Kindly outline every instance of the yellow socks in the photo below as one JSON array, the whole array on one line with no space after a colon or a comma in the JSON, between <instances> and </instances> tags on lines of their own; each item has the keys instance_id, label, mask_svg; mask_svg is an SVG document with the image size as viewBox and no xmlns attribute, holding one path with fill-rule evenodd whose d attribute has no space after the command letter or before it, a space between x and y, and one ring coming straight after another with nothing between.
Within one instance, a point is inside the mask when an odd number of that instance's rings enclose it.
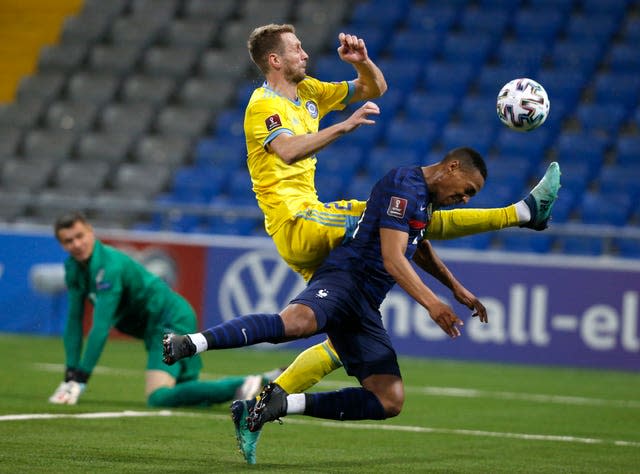
<instances>
[{"instance_id":1,"label":"yellow socks","mask_svg":"<svg viewBox=\"0 0 640 474\"><path fill-rule=\"evenodd\" d=\"M504 208L482 209L458 209L438 211L433 213L431 223L427 228L425 234L425 239L443 240L466 236L479 233L499 230L506 227L518 226L521 223L516 211L516 204Z\"/></svg>"},{"instance_id":2,"label":"yellow socks","mask_svg":"<svg viewBox=\"0 0 640 474\"><path fill-rule=\"evenodd\" d=\"M338 356L328 340L324 342L311 347L300 353L293 362L275 381L279 385L289 394L304 392L334 370L342 366Z\"/></svg>"}]
</instances>

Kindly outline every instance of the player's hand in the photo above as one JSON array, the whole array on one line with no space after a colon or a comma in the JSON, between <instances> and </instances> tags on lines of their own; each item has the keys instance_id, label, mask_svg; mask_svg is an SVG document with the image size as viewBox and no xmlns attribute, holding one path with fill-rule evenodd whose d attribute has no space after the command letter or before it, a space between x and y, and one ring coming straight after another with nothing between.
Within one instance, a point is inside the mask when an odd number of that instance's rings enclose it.
<instances>
[{"instance_id":1,"label":"player's hand","mask_svg":"<svg viewBox=\"0 0 640 474\"><path fill-rule=\"evenodd\" d=\"M429 308L429 313L432 319L440 326L442 330L452 338L455 338L461 335L459 327L460 329L465 323L456 316L451 307L439 301L435 306Z\"/></svg>"},{"instance_id":2,"label":"player's hand","mask_svg":"<svg viewBox=\"0 0 640 474\"><path fill-rule=\"evenodd\" d=\"M352 64L355 63L363 62L369 58L364 40L354 35L342 33L340 33L338 38L340 43L340 45L337 50L340 58L344 61Z\"/></svg>"},{"instance_id":3,"label":"player's hand","mask_svg":"<svg viewBox=\"0 0 640 474\"><path fill-rule=\"evenodd\" d=\"M375 121L368 117L371 115L380 115L380 110L378 105L373 102L368 101L360 107L347 119L343 122L346 126L346 131L349 132L353 131L361 125L371 125L375 124Z\"/></svg>"},{"instance_id":4,"label":"player's hand","mask_svg":"<svg viewBox=\"0 0 640 474\"><path fill-rule=\"evenodd\" d=\"M57 388L49 399L49 402L55 404L61 404L76 405L80 396L84 391L86 387L86 383L81 383L74 381L69 381L67 382L62 382Z\"/></svg>"},{"instance_id":5,"label":"player's hand","mask_svg":"<svg viewBox=\"0 0 640 474\"><path fill-rule=\"evenodd\" d=\"M454 289L453 294L457 301L466 306L473 311L472 317L479 317L480 321L484 323L488 323L488 318L486 309L476 296L464 287L460 286L460 287Z\"/></svg>"}]
</instances>

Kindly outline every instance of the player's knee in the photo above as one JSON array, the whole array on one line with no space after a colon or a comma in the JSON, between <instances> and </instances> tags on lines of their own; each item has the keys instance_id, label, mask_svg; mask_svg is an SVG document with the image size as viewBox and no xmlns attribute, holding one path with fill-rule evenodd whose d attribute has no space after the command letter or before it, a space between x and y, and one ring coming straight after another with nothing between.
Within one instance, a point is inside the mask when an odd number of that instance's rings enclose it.
<instances>
[{"instance_id":1,"label":"player's knee","mask_svg":"<svg viewBox=\"0 0 640 474\"><path fill-rule=\"evenodd\" d=\"M300 304L293 304L284 309L280 315L284 324L285 332L285 336L291 338L297 338L309 336L315 333L318 326L314 312L307 306Z\"/></svg>"},{"instance_id":2,"label":"player's knee","mask_svg":"<svg viewBox=\"0 0 640 474\"><path fill-rule=\"evenodd\" d=\"M161 408L172 407L176 406L174 402L172 391L170 388L162 387L153 391L147 398L147 406L154 408Z\"/></svg>"},{"instance_id":3,"label":"player's knee","mask_svg":"<svg viewBox=\"0 0 640 474\"><path fill-rule=\"evenodd\" d=\"M390 418L398 416L401 412L403 407L404 401L404 397L397 397L393 396L387 398L381 402L385 411L386 418Z\"/></svg>"}]
</instances>

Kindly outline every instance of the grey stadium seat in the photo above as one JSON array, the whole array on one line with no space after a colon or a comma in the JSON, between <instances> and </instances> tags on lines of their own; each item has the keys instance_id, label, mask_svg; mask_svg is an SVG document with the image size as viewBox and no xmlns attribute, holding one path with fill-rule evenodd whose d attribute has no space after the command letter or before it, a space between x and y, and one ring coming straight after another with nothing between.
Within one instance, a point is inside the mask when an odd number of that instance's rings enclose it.
<instances>
[{"instance_id":1,"label":"grey stadium seat","mask_svg":"<svg viewBox=\"0 0 640 474\"><path fill-rule=\"evenodd\" d=\"M31 128L37 125L45 108L45 100L34 97L0 105L0 126L12 126L22 128Z\"/></svg>"},{"instance_id":2,"label":"grey stadium seat","mask_svg":"<svg viewBox=\"0 0 640 474\"><path fill-rule=\"evenodd\" d=\"M206 131L210 124L211 114L209 110L202 108L193 108L177 106L168 106L161 111L158 115L155 124L155 128L161 133L167 135L180 135L194 138L201 135Z\"/></svg>"},{"instance_id":3,"label":"grey stadium seat","mask_svg":"<svg viewBox=\"0 0 640 474\"><path fill-rule=\"evenodd\" d=\"M110 101L114 98L118 85L119 81L117 76L113 74L105 74L85 72L83 71L75 74L69 79L67 87L67 96L70 100L79 101L90 101L102 105Z\"/></svg>"},{"instance_id":4,"label":"grey stadium seat","mask_svg":"<svg viewBox=\"0 0 640 474\"><path fill-rule=\"evenodd\" d=\"M60 72L44 72L25 77L19 82L17 93L17 97L19 101L28 100L34 98L38 98L45 101L50 101L58 97L63 89L66 79L65 74Z\"/></svg>"},{"instance_id":5,"label":"grey stadium seat","mask_svg":"<svg viewBox=\"0 0 640 474\"><path fill-rule=\"evenodd\" d=\"M195 18L193 19L185 19L175 20L171 22L161 36L162 43L172 47L188 47L201 50L209 46L214 39L219 26L215 21L204 19Z\"/></svg>"},{"instance_id":6,"label":"grey stadium seat","mask_svg":"<svg viewBox=\"0 0 640 474\"><path fill-rule=\"evenodd\" d=\"M26 157L37 158L45 158L57 161L67 159L72 155L74 146L78 137L75 132L66 130L54 130L36 129L27 133L24 140L23 153Z\"/></svg>"},{"instance_id":7,"label":"grey stadium seat","mask_svg":"<svg viewBox=\"0 0 640 474\"><path fill-rule=\"evenodd\" d=\"M181 104L191 107L205 107L213 111L221 110L227 105L234 96L236 83L225 79L210 79L190 78L183 85L178 94L178 99Z\"/></svg>"},{"instance_id":8,"label":"grey stadium seat","mask_svg":"<svg viewBox=\"0 0 640 474\"><path fill-rule=\"evenodd\" d=\"M156 22L169 20L174 17L178 9L179 4L178 0L131 0L131 16L146 18L147 20Z\"/></svg>"},{"instance_id":9,"label":"grey stadium seat","mask_svg":"<svg viewBox=\"0 0 640 474\"><path fill-rule=\"evenodd\" d=\"M0 126L0 158L17 155L19 150L22 136L22 132L19 128Z\"/></svg>"},{"instance_id":10,"label":"grey stadium seat","mask_svg":"<svg viewBox=\"0 0 640 474\"><path fill-rule=\"evenodd\" d=\"M44 224L52 224L57 217L67 212L78 210L86 211L87 207L90 202L90 196L88 193L75 191L72 193L67 193L63 190L46 189L39 193L34 197L31 209L31 217L35 218L37 222Z\"/></svg>"},{"instance_id":11,"label":"grey stadium seat","mask_svg":"<svg viewBox=\"0 0 640 474\"><path fill-rule=\"evenodd\" d=\"M116 132L111 133L95 132L83 134L77 145L76 154L78 160L90 162L99 161L113 164L117 164L125 161L131 147L135 140L135 136L125 132Z\"/></svg>"},{"instance_id":12,"label":"grey stadium seat","mask_svg":"<svg viewBox=\"0 0 640 474\"><path fill-rule=\"evenodd\" d=\"M133 71L137 61L141 54L142 47L135 44L123 44L119 45L97 45L93 47L89 55L88 62L88 67L91 71L121 74L128 74Z\"/></svg>"},{"instance_id":13,"label":"grey stadium seat","mask_svg":"<svg viewBox=\"0 0 640 474\"><path fill-rule=\"evenodd\" d=\"M71 42L52 45L46 45L40 51L38 61L38 70L44 72L60 72L68 74L80 68L87 54L88 48L87 44L83 42Z\"/></svg>"},{"instance_id":14,"label":"grey stadium seat","mask_svg":"<svg viewBox=\"0 0 640 474\"><path fill-rule=\"evenodd\" d=\"M57 101L50 105L45 117L45 126L52 129L59 129L73 131L80 133L91 129L95 122L98 112L98 105L90 102L79 102Z\"/></svg>"},{"instance_id":15,"label":"grey stadium seat","mask_svg":"<svg viewBox=\"0 0 640 474\"><path fill-rule=\"evenodd\" d=\"M292 0L246 0L244 4L241 8L241 15L248 20L255 26L270 23L284 23L289 19L292 11L292 7L294 3Z\"/></svg>"},{"instance_id":16,"label":"grey stadium seat","mask_svg":"<svg viewBox=\"0 0 640 474\"><path fill-rule=\"evenodd\" d=\"M245 54L248 54L246 43L251 32L255 27L255 25L260 23L255 24L252 22L239 20L235 20L227 23L223 29L220 36L220 43L223 49L237 51L244 50ZM240 57L239 52L237 57Z\"/></svg>"},{"instance_id":17,"label":"grey stadium seat","mask_svg":"<svg viewBox=\"0 0 640 474\"><path fill-rule=\"evenodd\" d=\"M147 104L130 104L112 103L105 108L100 118L100 127L102 131L113 133L113 132L126 133L132 135L138 135L148 130L151 125L155 113L154 106Z\"/></svg>"},{"instance_id":18,"label":"grey stadium seat","mask_svg":"<svg viewBox=\"0 0 640 474\"><path fill-rule=\"evenodd\" d=\"M138 17L127 16L129 17L119 17L114 21L108 34L110 40L114 45L123 44L135 44L145 46L151 45L158 37L162 29L162 23L150 21L142 16Z\"/></svg>"},{"instance_id":19,"label":"grey stadium seat","mask_svg":"<svg viewBox=\"0 0 640 474\"><path fill-rule=\"evenodd\" d=\"M60 164L55 171L53 180L56 187L61 189L70 188L84 191L92 193L102 189L107 179L110 169L110 164L103 162L87 162L67 161Z\"/></svg>"},{"instance_id":20,"label":"grey stadium seat","mask_svg":"<svg viewBox=\"0 0 640 474\"><path fill-rule=\"evenodd\" d=\"M218 0L214 2L210 0L187 0L184 9L184 13L187 18L196 18L209 20L226 21L235 13L237 6L239 2L236 0Z\"/></svg>"},{"instance_id":21,"label":"grey stadium seat","mask_svg":"<svg viewBox=\"0 0 640 474\"><path fill-rule=\"evenodd\" d=\"M176 80L168 77L157 77L146 75L135 75L126 79L122 87L121 97L124 102L139 102L152 104L157 106L164 105L170 98L173 93L176 86Z\"/></svg>"},{"instance_id":22,"label":"grey stadium seat","mask_svg":"<svg viewBox=\"0 0 640 474\"><path fill-rule=\"evenodd\" d=\"M142 68L145 74L156 75L181 79L189 75L197 60L197 50L187 47L167 47L155 46L146 51L142 59Z\"/></svg>"},{"instance_id":23,"label":"grey stadium seat","mask_svg":"<svg viewBox=\"0 0 640 474\"><path fill-rule=\"evenodd\" d=\"M54 161L28 160L14 158L3 161L0 177L0 188L5 191L8 190L32 192L42 189L49 181L54 165Z\"/></svg>"},{"instance_id":24,"label":"grey stadium seat","mask_svg":"<svg viewBox=\"0 0 640 474\"><path fill-rule=\"evenodd\" d=\"M67 17L64 21L62 27L61 38L63 43L72 42L84 43L88 45L97 42L104 38L111 22L111 18L98 12L82 11L77 15ZM110 2L102 2L106 4Z\"/></svg>"},{"instance_id":25,"label":"grey stadium seat","mask_svg":"<svg viewBox=\"0 0 640 474\"><path fill-rule=\"evenodd\" d=\"M96 227L112 227L125 228L141 218L147 211L150 205L149 199L143 196L127 195L122 194L116 191L102 191L94 196L91 203L92 207L90 214L92 224Z\"/></svg>"},{"instance_id":26,"label":"grey stadium seat","mask_svg":"<svg viewBox=\"0 0 640 474\"><path fill-rule=\"evenodd\" d=\"M295 13L296 21L296 30L298 23L309 23L319 25L330 25L335 27L341 24L345 18L350 6L348 3L341 0L323 0L321 3L316 0L303 0L296 3ZM305 44L304 36L300 36L303 42L303 48Z\"/></svg>"},{"instance_id":27,"label":"grey stadium seat","mask_svg":"<svg viewBox=\"0 0 640 474\"><path fill-rule=\"evenodd\" d=\"M200 57L198 68L200 75L204 77L216 79L225 79L234 82L239 80L245 76L251 66L253 66L248 52L246 48L242 55L238 56L238 50L208 49Z\"/></svg>"},{"instance_id":28,"label":"grey stadium seat","mask_svg":"<svg viewBox=\"0 0 640 474\"><path fill-rule=\"evenodd\" d=\"M130 196L151 197L163 190L169 182L171 172L170 168L156 165L132 163L124 163L117 168L113 181L113 189L123 196Z\"/></svg>"},{"instance_id":29,"label":"grey stadium seat","mask_svg":"<svg viewBox=\"0 0 640 474\"><path fill-rule=\"evenodd\" d=\"M134 160L139 163L148 164L157 164L167 166L174 168L179 165L183 165L187 163L191 147L191 140L186 137L177 136L147 135L138 142L133 152Z\"/></svg>"},{"instance_id":30,"label":"grey stadium seat","mask_svg":"<svg viewBox=\"0 0 640 474\"><path fill-rule=\"evenodd\" d=\"M6 222L10 222L27 211L27 208L31 200L31 194L27 191L11 191L2 189L0 192L0 221Z\"/></svg>"}]
</instances>

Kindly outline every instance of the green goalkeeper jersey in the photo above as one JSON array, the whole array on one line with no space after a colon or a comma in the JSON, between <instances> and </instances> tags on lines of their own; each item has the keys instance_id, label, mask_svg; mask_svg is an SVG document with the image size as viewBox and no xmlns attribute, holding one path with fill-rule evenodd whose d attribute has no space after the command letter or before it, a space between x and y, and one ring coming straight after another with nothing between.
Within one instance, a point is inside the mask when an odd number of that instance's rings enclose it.
<instances>
[{"instance_id":1,"label":"green goalkeeper jersey","mask_svg":"<svg viewBox=\"0 0 640 474\"><path fill-rule=\"evenodd\" d=\"M195 321L195 313L187 301L173 290L160 278L148 271L139 263L121 251L96 240L92 255L87 263L81 263L70 257L65 262L65 277L69 298L69 312L64 334L64 342L67 367L78 369L91 373L97 363L108 337L110 329L114 327L126 334L142 340L160 327L171 327L171 319L191 315ZM93 322L83 351L83 319L85 302L87 298L93 306Z\"/></svg>"}]
</instances>

